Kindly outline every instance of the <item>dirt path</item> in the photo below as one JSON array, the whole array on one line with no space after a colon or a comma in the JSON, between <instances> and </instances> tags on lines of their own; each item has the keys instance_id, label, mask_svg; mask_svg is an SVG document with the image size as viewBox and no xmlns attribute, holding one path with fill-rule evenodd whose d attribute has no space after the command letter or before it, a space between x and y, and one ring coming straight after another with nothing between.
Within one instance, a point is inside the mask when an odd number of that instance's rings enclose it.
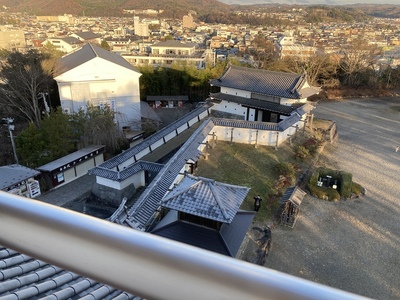
<instances>
[{"instance_id":1,"label":"dirt path","mask_svg":"<svg viewBox=\"0 0 400 300\"><path fill-rule=\"evenodd\" d=\"M336 120L340 139L337 144L326 148L319 162L335 168L351 172L354 180L366 188L367 194L362 198L334 203L320 200L307 196L301 205L301 215L294 229L277 226L272 233L273 245L264 266L330 286L375 299L400 299L400 151L395 153L395 147L400 145L400 99L395 98L387 99L367 99L320 103L314 112L317 117Z\"/></svg>"}]
</instances>

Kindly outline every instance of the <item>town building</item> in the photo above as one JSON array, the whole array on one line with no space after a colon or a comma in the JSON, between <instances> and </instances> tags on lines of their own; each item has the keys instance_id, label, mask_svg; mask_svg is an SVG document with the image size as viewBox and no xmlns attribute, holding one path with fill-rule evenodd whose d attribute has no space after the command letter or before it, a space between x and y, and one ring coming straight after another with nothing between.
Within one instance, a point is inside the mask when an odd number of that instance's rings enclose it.
<instances>
[{"instance_id":1,"label":"town building","mask_svg":"<svg viewBox=\"0 0 400 300\"><path fill-rule=\"evenodd\" d=\"M76 50L80 48L83 44L80 40L74 37L61 37L59 38L48 38L44 41L42 43L43 46L50 45L54 46L56 49L65 53L69 53Z\"/></svg>"},{"instance_id":2,"label":"town building","mask_svg":"<svg viewBox=\"0 0 400 300\"><path fill-rule=\"evenodd\" d=\"M89 170L104 162L104 157L103 155L105 146L101 145L96 145L83 148L72 153L36 168L36 170L40 171L47 190L70 182L84 175L86 175Z\"/></svg>"},{"instance_id":3,"label":"town building","mask_svg":"<svg viewBox=\"0 0 400 300\"><path fill-rule=\"evenodd\" d=\"M239 249L255 215L255 212L245 211L239 209L249 191L249 187L228 184L202 177L196 177L187 173L179 184L170 192L165 196L161 203L162 208L166 211L165 216L150 233L154 234L211 251L225 255L235 257L239 254Z\"/></svg>"},{"instance_id":4,"label":"town building","mask_svg":"<svg viewBox=\"0 0 400 300\"><path fill-rule=\"evenodd\" d=\"M10 28L10 29L4 26L0 26L0 49L5 49L11 51L18 51L26 48L26 43L24 31L19 29L14 28Z\"/></svg>"},{"instance_id":5,"label":"town building","mask_svg":"<svg viewBox=\"0 0 400 300\"><path fill-rule=\"evenodd\" d=\"M123 57L133 65L138 65L169 66L174 63L189 64L195 65L196 67L200 69L205 67L208 57L207 52L198 50L195 43L188 43L176 40L167 40L167 41L155 43L149 46L150 50L148 53L138 53L122 54Z\"/></svg>"},{"instance_id":6,"label":"town building","mask_svg":"<svg viewBox=\"0 0 400 300\"><path fill-rule=\"evenodd\" d=\"M140 106L140 95L139 82L140 72L119 55L110 52L92 44L86 44L81 48L61 58L57 65L57 73L55 77L59 91L62 110L67 113L75 113L81 110L85 110L89 104L98 107L109 106L111 110L115 112L115 122L120 129L140 129L132 127L140 126L141 113Z\"/></svg>"},{"instance_id":7,"label":"town building","mask_svg":"<svg viewBox=\"0 0 400 300\"><path fill-rule=\"evenodd\" d=\"M91 31L77 31L79 32L75 32L69 35L71 37L73 37L77 39L83 43L90 43L100 45L101 41L101 37L97 34Z\"/></svg>"},{"instance_id":8,"label":"town building","mask_svg":"<svg viewBox=\"0 0 400 300\"><path fill-rule=\"evenodd\" d=\"M210 85L218 90L210 94L211 101L217 103L212 108L213 111L224 116L229 116L249 121L267 122L278 123L295 113L299 107L304 107L307 112L313 107L309 105L305 106L307 103L307 98L318 93L320 89L309 85L307 81L307 73L299 74L278 72L229 65L221 77L210 81Z\"/></svg>"},{"instance_id":9,"label":"town building","mask_svg":"<svg viewBox=\"0 0 400 300\"><path fill-rule=\"evenodd\" d=\"M187 29L191 29L195 28L195 25L193 21L193 16L190 14L183 16L182 28L185 29L185 28Z\"/></svg>"},{"instance_id":10,"label":"town building","mask_svg":"<svg viewBox=\"0 0 400 300\"><path fill-rule=\"evenodd\" d=\"M139 16L134 16L134 34L141 37L148 37L150 34L149 25L146 23L140 22Z\"/></svg>"},{"instance_id":11,"label":"town building","mask_svg":"<svg viewBox=\"0 0 400 300\"><path fill-rule=\"evenodd\" d=\"M14 165L0 166L0 190L17 195L26 197L30 198L34 198L40 195L41 193L39 182L37 179L40 174L40 172L18 164L12 164Z\"/></svg>"}]
</instances>

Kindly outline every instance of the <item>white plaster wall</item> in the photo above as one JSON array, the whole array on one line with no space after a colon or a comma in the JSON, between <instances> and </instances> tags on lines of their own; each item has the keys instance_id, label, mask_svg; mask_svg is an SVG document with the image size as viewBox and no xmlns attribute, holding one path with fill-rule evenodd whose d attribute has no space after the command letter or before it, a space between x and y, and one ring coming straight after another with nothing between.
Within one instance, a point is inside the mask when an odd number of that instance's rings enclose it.
<instances>
[{"instance_id":1,"label":"white plaster wall","mask_svg":"<svg viewBox=\"0 0 400 300\"><path fill-rule=\"evenodd\" d=\"M133 184L135 188L139 188L140 187L145 186L145 171L139 171L139 172L135 174L129 178L121 182L120 187L120 189L124 189L125 188L131 184Z\"/></svg>"},{"instance_id":2,"label":"white plaster wall","mask_svg":"<svg viewBox=\"0 0 400 300\"><path fill-rule=\"evenodd\" d=\"M108 179L102 177L96 176L96 183L112 188L119 190L120 190L120 186L119 182Z\"/></svg>"},{"instance_id":3,"label":"white plaster wall","mask_svg":"<svg viewBox=\"0 0 400 300\"><path fill-rule=\"evenodd\" d=\"M187 124L184 124L178 128L177 129L178 134L179 134L186 130L187 128L188 130L188 128Z\"/></svg>"},{"instance_id":4,"label":"white plaster wall","mask_svg":"<svg viewBox=\"0 0 400 300\"><path fill-rule=\"evenodd\" d=\"M278 135L276 131L260 130L241 128L234 128L232 132L232 127L215 126L213 130L216 134L218 138L217 140L227 141L231 142L231 138L233 135L233 142L236 143L255 144L269 146L276 146L277 136ZM278 143L283 142L284 133L279 132L279 138Z\"/></svg>"},{"instance_id":5,"label":"white plaster wall","mask_svg":"<svg viewBox=\"0 0 400 300\"><path fill-rule=\"evenodd\" d=\"M134 163L135 163L134 157L132 157L130 158L119 165L118 164L118 169L121 171L126 168L133 164Z\"/></svg>"},{"instance_id":6,"label":"white plaster wall","mask_svg":"<svg viewBox=\"0 0 400 300\"><path fill-rule=\"evenodd\" d=\"M72 169L69 169L63 172L64 174L64 180L65 182L63 183L67 183L73 181L75 178L76 180L75 172L74 168L70 168Z\"/></svg>"},{"instance_id":7,"label":"white plaster wall","mask_svg":"<svg viewBox=\"0 0 400 300\"><path fill-rule=\"evenodd\" d=\"M282 98L281 99L281 104L284 105L290 106L291 105L295 103L303 103L307 101L307 98L296 99Z\"/></svg>"},{"instance_id":8,"label":"white plaster wall","mask_svg":"<svg viewBox=\"0 0 400 300\"><path fill-rule=\"evenodd\" d=\"M226 94L238 96L246 98L251 98L251 93L250 91L246 91L232 88L225 87L221 87L221 91L219 92Z\"/></svg>"},{"instance_id":9,"label":"white plaster wall","mask_svg":"<svg viewBox=\"0 0 400 300\"><path fill-rule=\"evenodd\" d=\"M205 111L199 115L200 119L202 119L208 116L209 115L209 111L207 110Z\"/></svg>"},{"instance_id":10,"label":"white plaster wall","mask_svg":"<svg viewBox=\"0 0 400 300\"><path fill-rule=\"evenodd\" d=\"M151 145L151 149L154 150L159 147L163 145L164 143L163 139L161 139L157 141Z\"/></svg>"},{"instance_id":11,"label":"white plaster wall","mask_svg":"<svg viewBox=\"0 0 400 300\"><path fill-rule=\"evenodd\" d=\"M166 142L170 140L176 136L176 132L174 131L172 132L171 132L164 137Z\"/></svg>"},{"instance_id":12,"label":"white plaster wall","mask_svg":"<svg viewBox=\"0 0 400 300\"><path fill-rule=\"evenodd\" d=\"M95 164L96 166L102 164L104 161L104 156L102 152L100 155L95 156Z\"/></svg>"},{"instance_id":13,"label":"white plaster wall","mask_svg":"<svg viewBox=\"0 0 400 300\"><path fill-rule=\"evenodd\" d=\"M253 121L255 121L257 119L256 116L256 110L252 108L250 108L248 114L248 116L246 116L246 120Z\"/></svg>"},{"instance_id":14,"label":"white plaster wall","mask_svg":"<svg viewBox=\"0 0 400 300\"><path fill-rule=\"evenodd\" d=\"M192 119L188 122L189 126L190 127L197 123L198 122L198 118L197 117Z\"/></svg>"},{"instance_id":15,"label":"white plaster wall","mask_svg":"<svg viewBox=\"0 0 400 300\"><path fill-rule=\"evenodd\" d=\"M144 156L150 153L150 149L148 147L142 150L142 151L137 154L136 155L136 159L138 160L142 158Z\"/></svg>"},{"instance_id":16,"label":"white plaster wall","mask_svg":"<svg viewBox=\"0 0 400 300\"><path fill-rule=\"evenodd\" d=\"M217 110L225 112L242 116L243 116L245 119L247 110L246 108L241 106L240 104L226 101L222 100L221 103L217 104L212 107L212 110Z\"/></svg>"},{"instance_id":17,"label":"white plaster wall","mask_svg":"<svg viewBox=\"0 0 400 300\"><path fill-rule=\"evenodd\" d=\"M117 121L120 128L134 124L139 126L140 122L140 99L139 78L142 74L112 63L101 58L97 57L55 78L59 87L61 104L67 106L71 106L69 101L73 100L73 111L76 112L80 107L85 106L89 101L95 105L101 100L105 100L115 105L115 109L117 113Z\"/></svg>"}]
</instances>

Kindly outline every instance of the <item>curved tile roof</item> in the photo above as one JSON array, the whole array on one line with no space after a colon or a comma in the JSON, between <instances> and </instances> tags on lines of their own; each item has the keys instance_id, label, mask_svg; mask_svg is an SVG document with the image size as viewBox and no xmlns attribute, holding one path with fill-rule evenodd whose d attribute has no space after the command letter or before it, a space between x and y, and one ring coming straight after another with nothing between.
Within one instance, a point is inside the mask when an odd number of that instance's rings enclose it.
<instances>
[{"instance_id":1,"label":"curved tile roof","mask_svg":"<svg viewBox=\"0 0 400 300\"><path fill-rule=\"evenodd\" d=\"M0 299L5 300L20 300L25 299L34 300L38 299L45 300L90 299L90 300L103 299L140 299L135 296L98 282L93 280L65 270L28 256L0 246Z\"/></svg>"},{"instance_id":2,"label":"curved tile roof","mask_svg":"<svg viewBox=\"0 0 400 300\"><path fill-rule=\"evenodd\" d=\"M206 178L198 177L186 174L178 186L171 191L162 202L162 206L182 212L225 223L231 223L250 189L247 187L227 184Z\"/></svg>"},{"instance_id":3,"label":"curved tile roof","mask_svg":"<svg viewBox=\"0 0 400 300\"><path fill-rule=\"evenodd\" d=\"M287 73L248 68L230 65L220 78L211 80L210 84L214 86L232 88L266 95L292 99L299 99L308 97L319 92L318 88L313 88L305 87L304 92L303 89L307 81L307 77L306 73L302 74Z\"/></svg>"}]
</instances>

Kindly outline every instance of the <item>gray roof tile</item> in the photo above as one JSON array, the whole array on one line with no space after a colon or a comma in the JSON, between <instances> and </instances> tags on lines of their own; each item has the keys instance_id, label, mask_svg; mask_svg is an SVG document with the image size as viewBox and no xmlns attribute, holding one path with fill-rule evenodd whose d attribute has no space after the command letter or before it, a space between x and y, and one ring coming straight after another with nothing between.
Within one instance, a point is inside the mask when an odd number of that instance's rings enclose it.
<instances>
[{"instance_id":1,"label":"gray roof tile","mask_svg":"<svg viewBox=\"0 0 400 300\"><path fill-rule=\"evenodd\" d=\"M120 55L111 52L101 48L101 47L89 43L84 45L79 49L66 55L59 59L57 63L57 69L59 72L55 75L58 76L71 70L97 57L98 57L135 72L139 73L139 71Z\"/></svg>"},{"instance_id":2,"label":"gray roof tile","mask_svg":"<svg viewBox=\"0 0 400 300\"><path fill-rule=\"evenodd\" d=\"M139 161L134 163L128 167L121 171L116 171L112 170L99 166L89 170L88 173L90 175L94 175L99 177L106 178L111 180L120 182L129 178L135 174L143 170L147 171L158 172L162 169L165 165L151 162Z\"/></svg>"},{"instance_id":3,"label":"gray roof tile","mask_svg":"<svg viewBox=\"0 0 400 300\"><path fill-rule=\"evenodd\" d=\"M11 164L13 165L4 166L0 166L0 190L2 190L10 187L23 181L38 175L40 174L40 172L26 167L18 164Z\"/></svg>"},{"instance_id":4,"label":"gray roof tile","mask_svg":"<svg viewBox=\"0 0 400 300\"><path fill-rule=\"evenodd\" d=\"M86 155L87 156L91 154L92 152L96 152L100 153L104 151L104 145L93 145L78 150L72 153L41 166L35 169L42 171L49 172L50 172L58 169L69 164L74 161L81 159L84 159Z\"/></svg>"},{"instance_id":5,"label":"gray roof tile","mask_svg":"<svg viewBox=\"0 0 400 300\"><path fill-rule=\"evenodd\" d=\"M225 223L231 223L237 212L241 204L244 200L249 190L247 187L232 185L219 182L209 179L200 177L196 177L186 174L178 186L168 193L162 201L162 206L179 211Z\"/></svg>"},{"instance_id":6,"label":"gray roof tile","mask_svg":"<svg viewBox=\"0 0 400 300\"><path fill-rule=\"evenodd\" d=\"M210 84L214 86L225 87L248 91L265 95L282 97L283 98L296 99L305 98L317 93L320 89L311 87L303 90L307 77L306 73L302 74L287 73L248 68L230 65L220 78L211 80Z\"/></svg>"},{"instance_id":7,"label":"gray roof tile","mask_svg":"<svg viewBox=\"0 0 400 300\"><path fill-rule=\"evenodd\" d=\"M122 163L133 157L140 152L161 139L168 134L174 131L180 127L185 124L196 116L207 110L210 107L202 106L190 112L181 118L163 128L144 140L144 141L132 147L118 155L104 162L99 166L107 169L111 169L116 167Z\"/></svg>"},{"instance_id":8,"label":"gray roof tile","mask_svg":"<svg viewBox=\"0 0 400 300\"><path fill-rule=\"evenodd\" d=\"M285 192L281 199L281 202L284 203L289 201L293 203L294 205L298 207L300 206L303 199L306 194L302 189L297 186L292 186L294 187L288 187Z\"/></svg>"}]
</instances>

